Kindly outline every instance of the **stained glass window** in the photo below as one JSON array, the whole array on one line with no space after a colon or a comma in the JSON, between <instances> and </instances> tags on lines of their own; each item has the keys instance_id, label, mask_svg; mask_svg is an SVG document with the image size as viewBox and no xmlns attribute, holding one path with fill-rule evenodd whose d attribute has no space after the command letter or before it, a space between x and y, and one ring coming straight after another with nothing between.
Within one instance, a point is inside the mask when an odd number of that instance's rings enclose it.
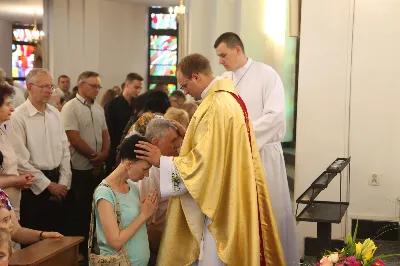
<instances>
[{"instance_id":1,"label":"stained glass window","mask_svg":"<svg viewBox=\"0 0 400 266\"><path fill-rule=\"evenodd\" d=\"M177 51L167 51L151 50L150 52L150 56L151 64L157 64L172 65L176 65L177 61Z\"/></svg>"},{"instance_id":2,"label":"stained glass window","mask_svg":"<svg viewBox=\"0 0 400 266\"><path fill-rule=\"evenodd\" d=\"M12 78L19 81L20 83L25 84L25 80L26 76L34 66L35 56L35 44L32 37L33 25L27 24L13 24L12 35L13 35L12 52Z\"/></svg>"},{"instance_id":3,"label":"stained glass window","mask_svg":"<svg viewBox=\"0 0 400 266\"><path fill-rule=\"evenodd\" d=\"M15 78L25 78L26 76L33 67L34 65L34 55L35 47L32 45L30 45L12 44L12 77Z\"/></svg>"},{"instance_id":4,"label":"stained glass window","mask_svg":"<svg viewBox=\"0 0 400 266\"><path fill-rule=\"evenodd\" d=\"M165 14L161 14L151 13L151 25L152 29L158 30L161 29L167 30L168 29L176 30L177 28L176 17L175 15Z\"/></svg>"},{"instance_id":5,"label":"stained glass window","mask_svg":"<svg viewBox=\"0 0 400 266\"><path fill-rule=\"evenodd\" d=\"M161 35L162 36L154 35L150 35L150 76L175 76L176 72L177 56L177 37L173 36Z\"/></svg>"},{"instance_id":6,"label":"stained glass window","mask_svg":"<svg viewBox=\"0 0 400 266\"><path fill-rule=\"evenodd\" d=\"M13 30L13 40L19 42L33 42L32 34L32 30L31 29L15 28Z\"/></svg>"},{"instance_id":7,"label":"stained glass window","mask_svg":"<svg viewBox=\"0 0 400 266\"><path fill-rule=\"evenodd\" d=\"M177 38L176 36L172 36L160 35L161 36L155 35L151 35L150 38L150 49L157 50L177 50Z\"/></svg>"},{"instance_id":8,"label":"stained glass window","mask_svg":"<svg viewBox=\"0 0 400 266\"><path fill-rule=\"evenodd\" d=\"M150 7L149 10L149 58L148 79L149 89L153 88L157 82L161 81L167 84L170 92L176 90L177 83L176 78L176 69L178 61L178 26L175 15L169 15L168 8L162 7Z\"/></svg>"},{"instance_id":9,"label":"stained glass window","mask_svg":"<svg viewBox=\"0 0 400 266\"><path fill-rule=\"evenodd\" d=\"M156 65L150 65L150 75L153 76L176 76L176 65L162 65L158 64Z\"/></svg>"},{"instance_id":10,"label":"stained glass window","mask_svg":"<svg viewBox=\"0 0 400 266\"><path fill-rule=\"evenodd\" d=\"M176 90L177 88L176 84L169 84L167 85L168 87L169 94ZM156 86L156 84L152 83L154 84L150 84L149 89L151 90L155 88Z\"/></svg>"}]
</instances>

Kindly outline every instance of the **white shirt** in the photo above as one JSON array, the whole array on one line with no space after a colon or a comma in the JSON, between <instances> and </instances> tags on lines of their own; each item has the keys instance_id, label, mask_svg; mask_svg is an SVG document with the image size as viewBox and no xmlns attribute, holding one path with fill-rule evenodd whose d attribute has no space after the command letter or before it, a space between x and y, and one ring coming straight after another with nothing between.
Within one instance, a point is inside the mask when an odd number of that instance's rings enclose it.
<instances>
[{"instance_id":1,"label":"white shirt","mask_svg":"<svg viewBox=\"0 0 400 266\"><path fill-rule=\"evenodd\" d=\"M2 172L0 169L1 178L8 178L14 176L19 176L17 165L17 156L14 151L3 129L0 129L0 146L3 157ZM8 187L10 188L3 189L8 195L16 215L18 220L20 217L20 210L21 190L15 187Z\"/></svg>"},{"instance_id":2,"label":"white shirt","mask_svg":"<svg viewBox=\"0 0 400 266\"><path fill-rule=\"evenodd\" d=\"M215 77L207 87L201 94L201 99L204 99L208 91L209 91L216 81L222 79L222 77L218 76L216 77Z\"/></svg>"},{"instance_id":3,"label":"white shirt","mask_svg":"<svg viewBox=\"0 0 400 266\"><path fill-rule=\"evenodd\" d=\"M69 190L71 183L70 155L68 147L68 141L61 120L59 111L47 103L45 113L39 112L28 99L19 107L13 112L10 122L7 127L7 136L11 143L18 158L18 171L24 173L33 173L35 177L31 190L37 195L46 189L51 182L40 170L51 170L60 166L60 173L59 184L65 185Z\"/></svg>"},{"instance_id":4,"label":"white shirt","mask_svg":"<svg viewBox=\"0 0 400 266\"><path fill-rule=\"evenodd\" d=\"M250 57L244 66L232 72L227 72L222 76L232 78L240 96L246 104L249 115L251 119L255 135L266 177L272 208L274 212L279 234L285 257L286 265L298 265L299 258L298 253L297 242L292 240L296 238L296 229L289 192L285 165L281 143L286 131L285 102L284 88L281 80L279 76L273 68L263 63L254 61Z\"/></svg>"},{"instance_id":5,"label":"white shirt","mask_svg":"<svg viewBox=\"0 0 400 266\"><path fill-rule=\"evenodd\" d=\"M138 182L137 181L137 185L140 191L141 198L144 198L148 196L154 188L158 190L159 202L158 208L155 214L149 219L147 223L156 227L158 232L164 230L167 209L168 207L169 197L162 197L160 190L160 169L154 166L149 169L149 176Z\"/></svg>"},{"instance_id":6,"label":"white shirt","mask_svg":"<svg viewBox=\"0 0 400 266\"><path fill-rule=\"evenodd\" d=\"M24 93L20 88L14 87L15 94L13 95L12 100L12 104L14 108L16 108L23 104L25 101Z\"/></svg>"},{"instance_id":7,"label":"white shirt","mask_svg":"<svg viewBox=\"0 0 400 266\"><path fill-rule=\"evenodd\" d=\"M98 103L94 102L89 106L83 97L78 93L75 98L67 102L62 109L61 114L65 130L78 131L81 137L94 152L101 152L103 141L102 136L103 130L107 130L107 127L105 118L104 109ZM73 169L80 170L89 170L94 168L90 160L78 151L71 145L71 162Z\"/></svg>"},{"instance_id":8,"label":"white shirt","mask_svg":"<svg viewBox=\"0 0 400 266\"><path fill-rule=\"evenodd\" d=\"M183 181L180 176L178 171L173 161L173 157L161 156L160 161L160 189L161 197L165 197L176 196L182 195L188 192L188 191ZM203 237L200 246L200 252L198 260L190 266L225 266L225 264L219 259L216 243L214 238L209 231L208 227L211 223L211 221L208 217L204 215ZM174 175L175 176L174 181L170 178Z\"/></svg>"},{"instance_id":9,"label":"white shirt","mask_svg":"<svg viewBox=\"0 0 400 266\"><path fill-rule=\"evenodd\" d=\"M245 103L252 123L258 147L260 151L267 145L280 142L285 135L286 131L285 100L284 90L282 82L276 71L271 67L263 63L254 61L250 57L244 66L232 72L225 72L222 77L228 77L232 79L239 94Z\"/></svg>"}]
</instances>

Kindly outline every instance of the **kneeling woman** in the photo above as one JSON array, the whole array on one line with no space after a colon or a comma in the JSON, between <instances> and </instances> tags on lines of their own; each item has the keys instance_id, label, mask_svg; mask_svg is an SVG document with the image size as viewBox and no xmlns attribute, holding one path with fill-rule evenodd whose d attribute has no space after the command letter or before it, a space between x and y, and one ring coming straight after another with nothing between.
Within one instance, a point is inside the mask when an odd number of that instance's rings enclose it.
<instances>
[{"instance_id":1,"label":"kneeling woman","mask_svg":"<svg viewBox=\"0 0 400 266\"><path fill-rule=\"evenodd\" d=\"M94 196L96 212L96 224L97 240L100 250L100 255L105 256L112 256L124 246L127 252L132 266L146 266L150 255L146 224L147 219L156 211L158 204L158 194L155 189L146 197L141 201L139 190L134 183L148 176L149 169L152 165L146 161L136 158L140 155L134 152L136 143L148 140L138 135L133 135L125 140L121 147L120 154L121 162L116 168L100 185L96 190ZM116 204L115 195L120 207L122 231L120 231L117 221L116 212Z\"/></svg>"}]
</instances>

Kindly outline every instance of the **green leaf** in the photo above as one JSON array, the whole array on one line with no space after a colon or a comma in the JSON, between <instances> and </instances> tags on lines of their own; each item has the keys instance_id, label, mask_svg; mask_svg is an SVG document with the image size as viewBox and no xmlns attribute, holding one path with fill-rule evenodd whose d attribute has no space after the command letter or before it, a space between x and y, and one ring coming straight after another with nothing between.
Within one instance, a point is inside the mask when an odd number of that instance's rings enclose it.
<instances>
[{"instance_id":1,"label":"green leaf","mask_svg":"<svg viewBox=\"0 0 400 266\"><path fill-rule=\"evenodd\" d=\"M355 243L358 229L358 221L357 219L355 230L353 236L353 243Z\"/></svg>"}]
</instances>

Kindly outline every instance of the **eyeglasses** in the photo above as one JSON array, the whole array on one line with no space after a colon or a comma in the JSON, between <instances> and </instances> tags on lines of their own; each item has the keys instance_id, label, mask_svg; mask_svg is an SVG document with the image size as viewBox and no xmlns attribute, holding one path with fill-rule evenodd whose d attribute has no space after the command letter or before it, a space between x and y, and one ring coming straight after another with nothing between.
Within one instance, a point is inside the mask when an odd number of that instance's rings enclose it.
<instances>
[{"instance_id":1,"label":"eyeglasses","mask_svg":"<svg viewBox=\"0 0 400 266\"><path fill-rule=\"evenodd\" d=\"M187 82L194 77L192 77L192 76L188 78L184 81L184 82L180 88L180 90L184 90L187 86Z\"/></svg>"},{"instance_id":2,"label":"eyeglasses","mask_svg":"<svg viewBox=\"0 0 400 266\"><path fill-rule=\"evenodd\" d=\"M84 83L92 87L93 88L97 89L101 89L103 88L99 85L95 84L91 84L84 81L81 82Z\"/></svg>"},{"instance_id":3,"label":"eyeglasses","mask_svg":"<svg viewBox=\"0 0 400 266\"><path fill-rule=\"evenodd\" d=\"M42 89L47 89L54 90L55 86L53 85L39 85L31 83L33 85Z\"/></svg>"}]
</instances>

